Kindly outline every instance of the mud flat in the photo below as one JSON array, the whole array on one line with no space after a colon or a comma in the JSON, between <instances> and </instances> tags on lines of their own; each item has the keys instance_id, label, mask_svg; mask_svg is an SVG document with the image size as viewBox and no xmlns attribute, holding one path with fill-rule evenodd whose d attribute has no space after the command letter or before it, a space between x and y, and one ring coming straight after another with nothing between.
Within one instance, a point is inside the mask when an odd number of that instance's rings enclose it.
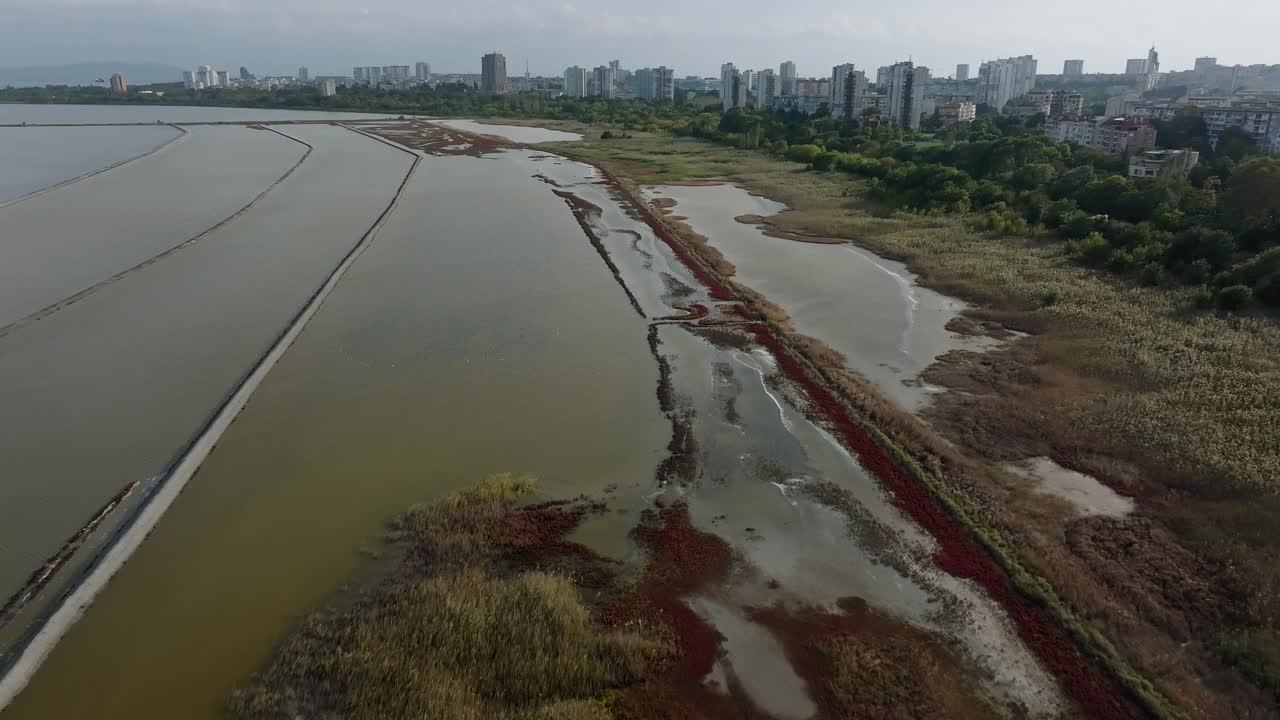
<instances>
[{"instance_id":1,"label":"mud flat","mask_svg":"<svg viewBox=\"0 0 1280 720\"><path fill-rule=\"evenodd\" d=\"M917 413L927 405L931 394L939 390L919 381L918 376L941 355L956 348L979 349L990 344L949 331L946 326L966 308L965 303L916 284L914 275L901 263L883 258L849 244L828 244L797 241L768 236L760 225L736 221L766 218L786 210L783 204L754 195L732 184L663 186L645 189L645 195L652 200L667 199L665 211L687 223L694 232L707 238L735 269L732 279L756 291L785 311L796 332L820 340L843 355L849 368L865 376L885 396L899 406Z\"/></svg>"},{"instance_id":2,"label":"mud flat","mask_svg":"<svg viewBox=\"0 0 1280 720\"><path fill-rule=\"evenodd\" d=\"M132 126L108 128L0 128L0 165L5 171L0 177L0 205L37 191L133 158L179 136L181 131L169 126Z\"/></svg>"},{"instance_id":3,"label":"mud flat","mask_svg":"<svg viewBox=\"0 0 1280 720\"><path fill-rule=\"evenodd\" d=\"M496 124L464 119L443 119L431 121L435 124L480 135L489 135L499 137L515 143L535 143L559 141L573 141L581 139L580 134L537 127Z\"/></svg>"},{"instance_id":4,"label":"mud flat","mask_svg":"<svg viewBox=\"0 0 1280 720\"><path fill-rule=\"evenodd\" d=\"M316 150L298 172L248 212L198 243L128 275L42 321L24 326L0 339L0 454L6 458L6 472L0 484L0 585L6 598L113 494L134 481L148 485L163 470L367 230L390 201L413 159L406 153L332 125L289 128ZM5 643L13 642L42 613L43 599L2 630ZM358 172L364 180L355 187L346 182L346 172ZM74 562L66 568L66 578L75 574ZM45 598L60 589L54 583Z\"/></svg>"},{"instance_id":5,"label":"mud flat","mask_svg":"<svg viewBox=\"0 0 1280 720\"><path fill-rule=\"evenodd\" d=\"M306 146L266 130L243 127L197 127L187 136L154 154L49 193L0 208L0 223L5 241L0 247L0 328L4 328L188 240L237 212L283 175L306 153ZM37 131L41 128L16 128L8 132ZM65 133L97 129L61 128Z\"/></svg>"}]
</instances>

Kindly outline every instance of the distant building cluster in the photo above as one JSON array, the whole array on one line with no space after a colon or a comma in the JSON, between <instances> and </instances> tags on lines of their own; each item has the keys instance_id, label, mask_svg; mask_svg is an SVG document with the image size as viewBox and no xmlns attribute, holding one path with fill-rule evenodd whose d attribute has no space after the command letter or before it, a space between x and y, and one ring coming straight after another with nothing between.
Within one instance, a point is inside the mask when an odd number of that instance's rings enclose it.
<instances>
[{"instance_id":1,"label":"distant building cluster","mask_svg":"<svg viewBox=\"0 0 1280 720\"><path fill-rule=\"evenodd\" d=\"M643 99L653 101L674 101L677 85L674 70L665 66L640 68L634 71L623 68L619 60L612 60L606 65L598 66L591 70L576 66L567 67L563 75L563 95L576 98L597 97L608 99Z\"/></svg>"}]
</instances>

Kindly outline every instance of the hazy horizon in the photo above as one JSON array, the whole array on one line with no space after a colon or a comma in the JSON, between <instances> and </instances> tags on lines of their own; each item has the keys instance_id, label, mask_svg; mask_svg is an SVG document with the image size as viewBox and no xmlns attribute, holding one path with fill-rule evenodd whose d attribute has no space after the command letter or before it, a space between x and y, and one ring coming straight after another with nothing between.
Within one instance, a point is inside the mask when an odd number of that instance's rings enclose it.
<instances>
[{"instance_id":1,"label":"hazy horizon","mask_svg":"<svg viewBox=\"0 0 1280 720\"><path fill-rule=\"evenodd\" d=\"M1280 21L1280 3L1247 0L1249 23L1205 23L1203 4L1176 0L1159 7L1118 5L1100 0L1084 0L1064 17L1057 2L1000 0L959 4L925 0L904 13L900 7L855 8L835 0L815 0L796 13L780 14L776 3L747 0L733 4L695 5L659 0L640 6L605 0L588 5L558 0L535 0L516 6L485 0L464 4L417 4L399 0L374 0L358 4L283 0L266 9L246 0L198 3L187 0L50 0L39 4L0 0L6 21L0 29L0 67L106 62L171 64L182 68L207 63L234 73L242 64L259 75L291 74L303 64L315 75L349 75L353 65L410 64L426 60L437 73L479 72L481 54L495 49L506 54L510 75L523 74L527 60L534 75L558 75L569 65L592 67L618 58L625 67L667 65L683 75L715 76L722 62L732 61L741 68L777 67L782 60L795 60L800 76L827 75L833 65L849 62L865 69L909 58L934 70L935 77L951 75L957 63L969 63L973 74L982 61L1011 55L1034 54L1041 73L1059 73L1065 58L1084 59L1086 72L1123 72L1126 58L1143 57L1154 41L1164 71L1189 69L1197 56L1215 56L1224 64L1279 63L1270 34Z\"/></svg>"}]
</instances>

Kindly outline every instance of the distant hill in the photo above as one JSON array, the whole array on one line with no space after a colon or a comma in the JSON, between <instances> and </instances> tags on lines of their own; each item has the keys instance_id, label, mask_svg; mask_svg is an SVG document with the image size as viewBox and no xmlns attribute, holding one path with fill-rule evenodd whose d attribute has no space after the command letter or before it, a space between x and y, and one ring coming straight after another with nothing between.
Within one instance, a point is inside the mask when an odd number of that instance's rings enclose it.
<instances>
[{"instance_id":1,"label":"distant hill","mask_svg":"<svg viewBox=\"0 0 1280 720\"><path fill-rule=\"evenodd\" d=\"M129 84L149 84L181 81L183 69L176 66L153 63L123 63L101 62L60 65L44 65L13 68L0 68L0 88L7 85L24 86L53 84L80 85L94 85L98 79L108 80L113 73L123 73Z\"/></svg>"}]
</instances>

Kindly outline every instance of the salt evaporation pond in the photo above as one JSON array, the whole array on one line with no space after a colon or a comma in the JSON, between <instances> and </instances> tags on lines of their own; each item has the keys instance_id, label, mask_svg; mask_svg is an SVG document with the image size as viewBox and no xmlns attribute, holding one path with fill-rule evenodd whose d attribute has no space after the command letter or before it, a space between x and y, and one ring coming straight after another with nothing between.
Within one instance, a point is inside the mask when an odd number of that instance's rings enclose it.
<instances>
[{"instance_id":1,"label":"salt evaporation pond","mask_svg":"<svg viewBox=\"0 0 1280 720\"><path fill-rule=\"evenodd\" d=\"M180 131L170 126L123 126L119 127L67 128L30 127L24 128L0 128L0 206L18 198L143 154L180 135Z\"/></svg>"}]
</instances>

